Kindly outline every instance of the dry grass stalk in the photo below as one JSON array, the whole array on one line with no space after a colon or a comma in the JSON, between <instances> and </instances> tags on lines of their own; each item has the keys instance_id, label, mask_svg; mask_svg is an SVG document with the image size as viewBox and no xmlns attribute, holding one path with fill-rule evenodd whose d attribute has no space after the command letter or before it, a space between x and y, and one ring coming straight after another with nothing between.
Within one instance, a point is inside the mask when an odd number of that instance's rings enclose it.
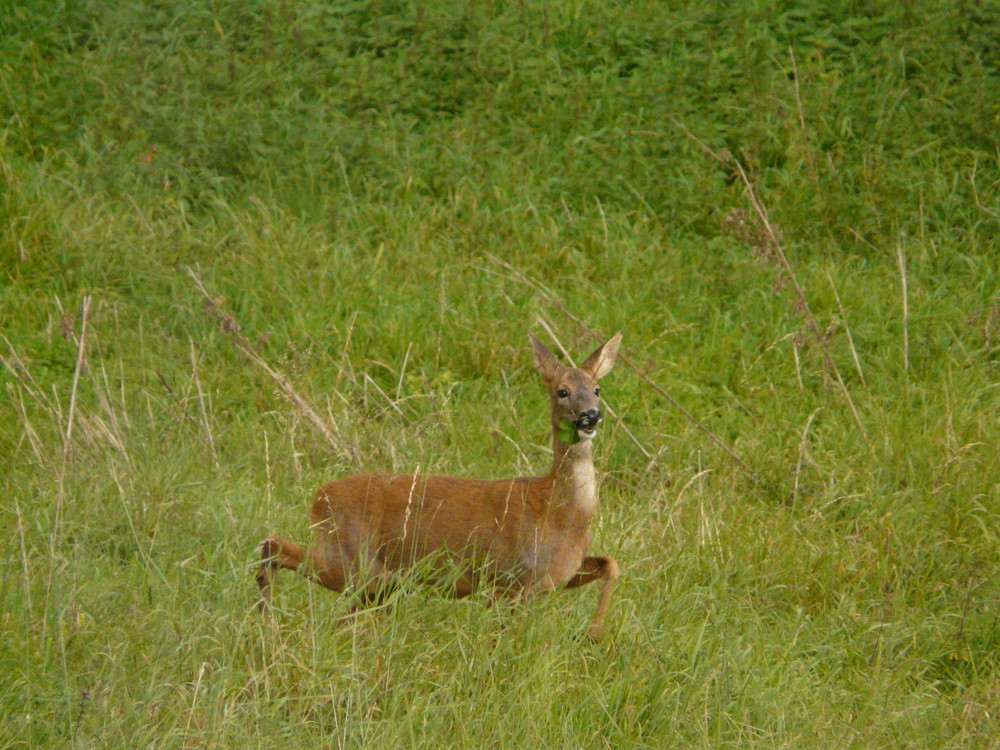
<instances>
[{"instance_id":1,"label":"dry grass stalk","mask_svg":"<svg viewBox=\"0 0 1000 750\"><path fill-rule=\"evenodd\" d=\"M797 499L799 491L801 473L804 460L808 459L810 463L814 463L808 453L807 444L807 438L809 430L814 420L823 407L817 407L810 415L807 420L803 429L799 445L798 456L792 493L792 502L794 503Z\"/></svg>"},{"instance_id":2,"label":"dry grass stalk","mask_svg":"<svg viewBox=\"0 0 1000 750\"><path fill-rule=\"evenodd\" d=\"M845 310L833 280L832 276L828 271L827 276L830 282L833 293L837 303L840 314L840 318L843 323L849 346L858 376L862 386L866 385L866 381L862 369L859 356L855 346L848 322Z\"/></svg>"},{"instance_id":3,"label":"dry grass stalk","mask_svg":"<svg viewBox=\"0 0 1000 750\"><path fill-rule=\"evenodd\" d=\"M80 376L86 364L87 325L91 307L91 300L89 294L82 299L80 332L77 338L77 354L71 388L70 399L66 417L59 473L57 477L57 498L52 527L49 538L49 551L50 565L47 580L44 613L44 621L48 623L48 613L51 599L52 587L56 569L55 559L60 537L65 500L65 486L76 408L76 402Z\"/></svg>"},{"instance_id":4,"label":"dry grass stalk","mask_svg":"<svg viewBox=\"0 0 1000 750\"><path fill-rule=\"evenodd\" d=\"M268 374L282 393L316 428L339 455L348 460L353 460L353 452L344 446L331 428L322 418L292 386L284 375L271 367L246 338L241 335L239 325L233 316L224 310L209 293L195 272L189 268L188 272L197 287L207 301L209 310L220 320L221 329L228 334L239 350Z\"/></svg>"},{"instance_id":5,"label":"dry grass stalk","mask_svg":"<svg viewBox=\"0 0 1000 750\"><path fill-rule=\"evenodd\" d=\"M897 244L897 258L901 281L902 311L902 332L903 366L904 372L908 372L909 368L908 314L908 293L905 255L901 243Z\"/></svg>"},{"instance_id":6,"label":"dry grass stalk","mask_svg":"<svg viewBox=\"0 0 1000 750\"><path fill-rule=\"evenodd\" d=\"M820 189L817 169L813 155L813 150L809 144L808 130L806 126L799 82L799 74L793 47L789 46L788 50L793 72L794 92L804 150L810 173L817 195L821 194Z\"/></svg>"},{"instance_id":7,"label":"dry grass stalk","mask_svg":"<svg viewBox=\"0 0 1000 750\"><path fill-rule=\"evenodd\" d=\"M797 309L802 316L816 344L820 347L826 366L832 371L854 421L860 433L868 442L868 435L844 381L826 343L825 336L809 306L806 296L797 279L796 275L781 246L782 237L780 232L769 219L766 209L759 197L740 160L727 150L716 152L699 139L681 123L675 119L671 118L674 124L710 156L738 176L744 186L745 194L765 233L770 247L781 266L785 271L795 293Z\"/></svg>"},{"instance_id":8,"label":"dry grass stalk","mask_svg":"<svg viewBox=\"0 0 1000 750\"><path fill-rule=\"evenodd\" d=\"M211 452L213 460L217 463L217 453L208 417L208 412L205 406L205 397L200 382L198 374L198 364L193 339L189 339L191 363L192 367L192 375L197 390L200 413L205 436Z\"/></svg>"},{"instance_id":9,"label":"dry grass stalk","mask_svg":"<svg viewBox=\"0 0 1000 750\"><path fill-rule=\"evenodd\" d=\"M62 495L62 490L71 442L75 419L76 405L80 376L86 364L87 323L91 307L91 301L89 296L85 296L82 301L81 314L81 323L80 332L77 338L77 356L72 381L69 405L66 420L66 426L63 441L61 468L59 477L60 489L60 504Z\"/></svg>"},{"instance_id":10,"label":"dry grass stalk","mask_svg":"<svg viewBox=\"0 0 1000 750\"><path fill-rule=\"evenodd\" d=\"M832 372L852 415L853 420L864 438L868 441L868 436L845 383L826 343L825 336L809 306L806 296L781 246L779 237L769 219L765 208L759 198L740 161L733 156L730 161L733 168L737 173L744 185L746 194L751 205L772 242L778 258L787 275L795 293L799 308L816 344L820 347L826 364Z\"/></svg>"}]
</instances>

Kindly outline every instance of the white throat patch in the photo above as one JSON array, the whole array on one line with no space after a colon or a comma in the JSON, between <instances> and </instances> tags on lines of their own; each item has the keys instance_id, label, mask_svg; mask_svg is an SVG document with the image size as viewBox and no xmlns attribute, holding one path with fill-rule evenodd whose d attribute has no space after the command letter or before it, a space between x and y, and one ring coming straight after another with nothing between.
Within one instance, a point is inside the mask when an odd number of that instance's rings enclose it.
<instances>
[{"instance_id":1,"label":"white throat patch","mask_svg":"<svg viewBox=\"0 0 1000 750\"><path fill-rule=\"evenodd\" d=\"M570 478L574 501L577 507L582 511L589 514L595 510L597 497L596 488L596 476L593 464L589 461L576 463L572 470Z\"/></svg>"}]
</instances>

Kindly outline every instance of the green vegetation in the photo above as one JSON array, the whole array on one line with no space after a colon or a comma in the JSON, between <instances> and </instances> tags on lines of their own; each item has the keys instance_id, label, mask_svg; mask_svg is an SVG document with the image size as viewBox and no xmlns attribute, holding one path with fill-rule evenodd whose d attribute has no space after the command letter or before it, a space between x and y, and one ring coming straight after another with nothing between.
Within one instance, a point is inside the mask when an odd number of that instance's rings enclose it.
<instances>
[{"instance_id":1,"label":"green vegetation","mask_svg":"<svg viewBox=\"0 0 1000 750\"><path fill-rule=\"evenodd\" d=\"M1000 681L1000 13L995 0L648 2L210 0L11 0L0 7L0 456L3 557L0 590L0 744L5 747L912 747L996 747ZM601 385L614 412L596 448L604 480L594 549L617 557L624 571L602 643L580 642L597 588L545 597L511 612L404 591L392 607L340 624L346 602L289 574L280 579L273 625L254 611L256 543L271 531L305 542L309 496L323 480L361 469L419 470L491 477L548 470L546 411L524 332L549 327L574 356L621 328L626 360ZM318 413L328 436L247 351L248 346Z\"/></svg>"}]
</instances>

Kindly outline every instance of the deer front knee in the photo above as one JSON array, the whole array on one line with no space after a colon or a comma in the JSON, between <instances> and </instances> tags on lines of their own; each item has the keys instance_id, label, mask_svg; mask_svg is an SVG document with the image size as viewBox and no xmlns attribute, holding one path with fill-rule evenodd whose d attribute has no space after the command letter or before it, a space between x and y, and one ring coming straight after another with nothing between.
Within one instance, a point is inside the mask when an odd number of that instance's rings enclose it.
<instances>
[{"instance_id":1,"label":"deer front knee","mask_svg":"<svg viewBox=\"0 0 1000 750\"><path fill-rule=\"evenodd\" d=\"M275 536L267 536L260 544L260 552L262 562L276 564L276 558L280 555L281 547L280 541Z\"/></svg>"}]
</instances>

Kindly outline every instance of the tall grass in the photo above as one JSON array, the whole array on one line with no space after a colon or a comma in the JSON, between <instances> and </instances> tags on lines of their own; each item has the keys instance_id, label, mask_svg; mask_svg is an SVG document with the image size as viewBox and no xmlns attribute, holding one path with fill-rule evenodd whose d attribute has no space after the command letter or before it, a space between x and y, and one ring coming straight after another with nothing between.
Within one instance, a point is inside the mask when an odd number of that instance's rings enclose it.
<instances>
[{"instance_id":1,"label":"tall grass","mask_svg":"<svg viewBox=\"0 0 1000 750\"><path fill-rule=\"evenodd\" d=\"M4 746L292 746L983 747L997 743L1000 485L1000 274L996 251L1000 216L998 17L989 3L637 3L129 2L8 3L0 11L0 264L0 450L5 550L0 588L0 736ZM577 642L597 591L556 594L509 612L402 590L388 606L341 624L345 602L290 575L281 579L273 623L254 612L256 542L272 530L307 540L306 500L320 481L358 469L415 470L493 477L548 469L546 410L524 332L549 328L577 355L620 327L625 357L602 390L615 414L596 448L604 478L594 549L617 557L624 571L602 644Z\"/></svg>"}]
</instances>

